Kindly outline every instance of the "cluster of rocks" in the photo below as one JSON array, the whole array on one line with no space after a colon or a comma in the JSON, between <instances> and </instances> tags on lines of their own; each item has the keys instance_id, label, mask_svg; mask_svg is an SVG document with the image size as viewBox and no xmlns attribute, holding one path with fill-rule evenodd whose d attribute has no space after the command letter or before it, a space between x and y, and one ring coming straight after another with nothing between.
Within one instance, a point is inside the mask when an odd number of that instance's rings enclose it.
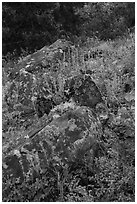
<instances>
[{"instance_id":1,"label":"cluster of rocks","mask_svg":"<svg viewBox=\"0 0 137 204\"><path fill-rule=\"evenodd\" d=\"M26 138L26 142L9 152L3 152L3 180L4 186L7 186L9 181L12 183L21 182L25 182L27 178L32 181L41 174L44 174L45 170L50 166L57 169L62 169L70 166L74 163L87 161L88 164L92 165L95 151L98 141L102 134L102 121L108 120L108 113L107 108L99 90L92 78L90 74L81 72L79 74L71 76L64 80L62 91L60 93L55 78L56 75L49 75L50 72L46 74L49 61L52 62L57 59L62 60L63 53L68 51L71 47L69 43L64 41L59 40L49 47L44 47L39 51L25 58L18 65L17 73L11 73L12 85L9 90L10 94L8 95L6 101L10 103L10 97L12 98L15 92L15 89L18 89L18 103L31 108L33 103L34 111L37 113L38 117L42 117L46 114L48 118L48 125L46 120L44 125L40 130L35 132L30 139L29 134ZM5 189L3 196L7 196L7 192ZM57 101L57 95L61 97ZM38 66L42 66L41 70Z\"/></svg>"}]
</instances>

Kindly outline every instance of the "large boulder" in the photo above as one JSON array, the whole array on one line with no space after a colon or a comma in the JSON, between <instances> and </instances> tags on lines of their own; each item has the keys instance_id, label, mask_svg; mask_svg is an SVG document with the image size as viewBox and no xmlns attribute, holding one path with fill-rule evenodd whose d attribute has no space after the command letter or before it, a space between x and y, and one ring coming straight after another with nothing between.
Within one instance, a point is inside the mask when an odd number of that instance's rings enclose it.
<instances>
[{"instance_id":1,"label":"large boulder","mask_svg":"<svg viewBox=\"0 0 137 204\"><path fill-rule=\"evenodd\" d=\"M3 200L8 201L14 201L14 195L10 196L16 192L16 196L22 194L23 197L22 190L21 192L22 187L26 186L25 194L27 194L28 185L30 185L37 180L41 178L40 176L45 174L48 169L51 169L60 172L63 168L67 169L77 163L84 164L86 160L88 165L92 165L93 160L99 138L101 137L102 133L101 125L95 113L90 109L84 106L78 106L74 103L66 103L59 105L54 109L51 112L49 116L51 119L48 125L47 125L31 136L31 138L26 138L26 142L21 145L21 144L9 152L7 150L3 150Z\"/></svg>"},{"instance_id":2,"label":"large boulder","mask_svg":"<svg viewBox=\"0 0 137 204\"><path fill-rule=\"evenodd\" d=\"M45 46L41 49L32 54L29 55L21 60L14 68L13 72L11 72L10 77L15 79L19 72L22 68L31 73L36 74L43 71L43 69L45 73L45 69L51 69L54 67L59 67L62 62L66 61L70 58L69 54L74 50L75 50L75 46L69 41L63 39L59 39L51 45L49 47Z\"/></svg>"},{"instance_id":3,"label":"large boulder","mask_svg":"<svg viewBox=\"0 0 137 204\"><path fill-rule=\"evenodd\" d=\"M55 98L56 98L56 94L60 95L58 88L58 83L57 79L58 77L58 73L56 73L64 62L69 63L70 56L71 56L70 52L72 52L75 48L72 44L71 42L61 39L60 39L48 47L44 47L36 52L30 55L29 55L20 61L12 70L9 75L9 79L10 81L8 85L7 86L7 90L5 98L10 110L14 110L14 105L17 104L22 104L22 106L26 106L26 105L31 108L34 107L34 103L36 98L40 98L44 96L45 98L51 96Z\"/></svg>"}]
</instances>

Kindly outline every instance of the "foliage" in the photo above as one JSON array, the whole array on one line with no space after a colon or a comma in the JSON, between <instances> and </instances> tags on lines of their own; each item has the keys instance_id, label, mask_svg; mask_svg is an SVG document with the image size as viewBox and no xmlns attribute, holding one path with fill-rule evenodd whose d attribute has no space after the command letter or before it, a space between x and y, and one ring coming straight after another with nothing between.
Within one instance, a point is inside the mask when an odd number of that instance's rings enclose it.
<instances>
[{"instance_id":1,"label":"foliage","mask_svg":"<svg viewBox=\"0 0 137 204\"><path fill-rule=\"evenodd\" d=\"M53 2L51 3L47 2L41 3L43 2L3 2L2 10L3 26L3 55L5 55L9 52L16 52L16 56L20 56L22 47L25 51L27 49L31 52L44 46L52 43L59 38L58 37L61 30L65 30L65 31L69 36L71 40L76 42L79 39L85 41L87 37L91 37L95 38L97 37L101 39L115 39L120 36L123 36L127 30L129 30L135 26L135 2L94 2L88 2L90 3L82 2Z\"/></svg>"},{"instance_id":2,"label":"foliage","mask_svg":"<svg viewBox=\"0 0 137 204\"><path fill-rule=\"evenodd\" d=\"M83 35L88 36L96 36L101 39L114 39L124 34L126 30L134 25L134 4L130 3L116 3L112 2L104 3L99 2L95 3L89 3L85 4L83 8L80 11L80 17L81 15L83 27L81 27L82 31L81 31ZM132 14L128 11L132 11ZM128 14L128 18L126 17Z\"/></svg>"}]
</instances>

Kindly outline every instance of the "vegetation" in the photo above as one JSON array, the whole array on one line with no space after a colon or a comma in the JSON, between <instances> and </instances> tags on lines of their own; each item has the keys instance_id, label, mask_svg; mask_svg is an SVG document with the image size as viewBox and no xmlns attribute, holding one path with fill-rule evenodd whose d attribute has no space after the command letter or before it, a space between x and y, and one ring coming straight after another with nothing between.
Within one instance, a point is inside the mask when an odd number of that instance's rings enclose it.
<instances>
[{"instance_id":1,"label":"vegetation","mask_svg":"<svg viewBox=\"0 0 137 204\"><path fill-rule=\"evenodd\" d=\"M3 2L2 16L3 20L3 55L5 55L9 52L14 52L18 55L22 54L22 49L28 49L29 52L39 49L44 46L52 44L56 40L58 39L58 36L61 30L65 30L70 38L71 41L77 42L79 39L85 42L87 37L96 37L102 40L114 39L118 37L123 35L128 29L132 29L135 25L135 3L133 2L116 3L112 2L105 3L101 2L88 3L80 2L76 3L70 2L51 2L53 3L23 2L20 3L16 2Z\"/></svg>"},{"instance_id":2,"label":"vegetation","mask_svg":"<svg viewBox=\"0 0 137 204\"><path fill-rule=\"evenodd\" d=\"M100 147L95 155L93 166L85 160L83 164L76 163L67 172L67 176L62 172L52 171L46 168L46 173L42 174L32 183L26 178L26 182L22 184L15 182L13 185L10 180L6 184L3 179L3 201L12 202L28 201L35 202L49 201L82 202L135 202L135 96L135 44L134 23L134 15L135 3L118 3L114 2L102 3L28 3L23 2L21 3L3 3L3 61L2 74L3 90L2 94L3 104L3 116L2 120L3 124L3 153L11 150L15 148L19 141L23 141L26 134L35 128L40 126L48 115L38 118L37 114L32 109L24 104L20 106L20 96L17 82L20 82L17 75L20 63L24 63L24 57L43 46L51 44L58 39L58 35L62 29L66 31L71 41L75 43L76 49L69 54L65 53L65 57L58 62L62 62L57 66L53 66L58 63L52 57L50 64L46 80L50 84L50 77L53 84L56 80L54 93L56 105L67 100L63 94L65 89L64 85L66 80L70 77L77 76L81 71L89 73L98 87L107 106L109 118L102 126L103 133L99 140ZM39 86L43 85L44 82L36 69L32 72L38 77ZM25 92L26 96L22 95L23 98L28 98L27 92ZM39 70L39 66L33 65ZM51 52L53 57L52 47Z\"/></svg>"}]
</instances>

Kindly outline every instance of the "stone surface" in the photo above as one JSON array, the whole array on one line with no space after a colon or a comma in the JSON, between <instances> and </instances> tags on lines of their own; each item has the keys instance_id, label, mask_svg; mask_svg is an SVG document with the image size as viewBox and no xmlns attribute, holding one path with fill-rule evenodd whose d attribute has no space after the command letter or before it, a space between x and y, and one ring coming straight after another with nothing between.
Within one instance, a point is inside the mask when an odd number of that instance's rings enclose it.
<instances>
[{"instance_id":1,"label":"stone surface","mask_svg":"<svg viewBox=\"0 0 137 204\"><path fill-rule=\"evenodd\" d=\"M65 94L68 99L73 98L75 102L81 105L86 106L90 108L95 108L98 103L104 103L100 92L97 86L93 80L90 74L80 74L76 76L73 76L67 79L65 84L64 86L64 90Z\"/></svg>"},{"instance_id":2,"label":"stone surface","mask_svg":"<svg viewBox=\"0 0 137 204\"><path fill-rule=\"evenodd\" d=\"M58 72L62 64L70 59L70 52L74 49L75 49L69 41L59 39L49 47L44 47L33 54L29 55L20 61L13 69L9 76L10 82L8 87L7 90L5 98L10 109L14 109L13 104L21 103L23 107L27 104L29 107L33 107L34 98L39 97L43 97L42 95L43 93L44 97L49 97L49 95L55 96L55 94L59 95L58 92L58 83L57 79L58 73L57 75L56 71Z\"/></svg>"},{"instance_id":3,"label":"stone surface","mask_svg":"<svg viewBox=\"0 0 137 204\"><path fill-rule=\"evenodd\" d=\"M42 117L46 112L47 116L50 112L52 108L53 109L55 106L56 105L55 102L54 103L52 96L51 98L39 97L38 97L35 103L35 109L37 114L39 118Z\"/></svg>"},{"instance_id":4,"label":"stone surface","mask_svg":"<svg viewBox=\"0 0 137 204\"><path fill-rule=\"evenodd\" d=\"M26 115L33 110L37 113L38 117L42 117L45 113L49 113L54 106L60 104L62 101L69 100L71 97L77 104L87 106L91 108L95 108L98 103L103 103L102 97L100 92L96 84L92 79L90 74L80 73L79 71L75 74L71 74L70 77L64 74L60 71L61 65L64 70L64 63L71 64L71 57L76 48L72 44L71 42L63 39L60 39L48 47L44 47L33 54L26 56L22 61L18 63L16 68L13 69L9 76L11 80L8 87L6 92L5 99L9 108L9 111L16 111L16 106L21 107L21 113L23 109L23 115ZM28 110L24 107L28 106ZM54 69L56 66L56 70Z\"/></svg>"},{"instance_id":5,"label":"stone surface","mask_svg":"<svg viewBox=\"0 0 137 204\"><path fill-rule=\"evenodd\" d=\"M42 174L50 167L55 169L59 171L64 168L68 168L74 163L81 163L87 161L88 166L92 164L94 157L94 152L98 142L98 138L102 135L101 125L95 114L88 108L84 106L78 106L74 103L62 103L52 110L49 117L52 118L51 122L38 132L30 139L26 138L26 142L10 151L11 152L3 151L3 188L7 189L9 182L12 187L16 182L19 183L26 182L26 179L32 181L37 178ZM3 190L3 198L6 194L7 190Z\"/></svg>"}]
</instances>

